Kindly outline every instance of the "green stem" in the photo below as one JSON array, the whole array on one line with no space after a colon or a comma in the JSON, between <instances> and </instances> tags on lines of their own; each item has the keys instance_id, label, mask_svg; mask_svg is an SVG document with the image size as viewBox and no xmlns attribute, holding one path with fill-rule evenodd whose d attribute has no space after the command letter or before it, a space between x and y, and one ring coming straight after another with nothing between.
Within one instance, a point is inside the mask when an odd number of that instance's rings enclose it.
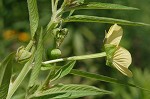
<instances>
[{"instance_id":1,"label":"green stem","mask_svg":"<svg viewBox=\"0 0 150 99\"><path fill-rule=\"evenodd\" d=\"M52 9L52 13L54 13L55 12L54 7L54 0L51 0Z\"/></svg>"},{"instance_id":2,"label":"green stem","mask_svg":"<svg viewBox=\"0 0 150 99\"><path fill-rule=\"evenodd\" d=\"M25 50L29 51L33 45L34 43L33 39L32 41L31 39L29 43L26 47Z\"/></svg>"},{"instance_id":3,"label":"green stem","mask_svg":"<svg viewBox=\"0 0 150 99\"><path fill-rule=\"evenodd\" d=\"M62 14L63 10L64 9L60 9L58 10L54 13L53 14L51 18L51 20L48 24L46 28L46 30L43 40L46 40L47 38L51 38L50 37L52 33L51 33L54 28L60 23L60 15ZM58 19L58 17L59 17L59 18Z\"/></svg>"},{"instance_id":4,"label":"green stem","mask_svg":"<svg viewBox=\"0 0 150 99\"><path fill-rule=\"evenodd\" d=\"M54 71L52 70L50 70L49 73L41 86L39 86L35 93L43 89L43 88L47 88L48 87L50 82L49 81L51 78L51 76ZM55 62L54 67L56 64Z\"/></svg>"},{"instance_id":5,"label":"green stem","mask_svg":"<svg viewBox=\"0 0 150 99\"><path fill-rule=\"evenodd\" d=\"M59 0L55 0L55 11L57 11L57 8Z\"/></svg>"},{"instance_id":6,"label":"green stem","mask_svg":"<svg viewBox=\"0 0 150 99\"><path fill-rule=\"evenodd\" d=\"M47 64L59 62L64 61L77 60L81 60L94 58L105 57L106 56L106 52L103 52L99 53L87 55L74 56L66 58L62 58L48 61L42 62L43 64Z\"/></svg>"}]
</instances>

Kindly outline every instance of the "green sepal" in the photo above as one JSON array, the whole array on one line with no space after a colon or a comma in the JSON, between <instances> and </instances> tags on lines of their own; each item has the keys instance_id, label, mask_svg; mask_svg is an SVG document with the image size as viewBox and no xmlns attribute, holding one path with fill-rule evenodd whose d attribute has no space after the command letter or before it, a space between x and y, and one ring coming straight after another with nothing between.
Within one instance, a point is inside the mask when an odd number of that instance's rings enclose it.
<instances>
[{"instance_id":1,"label":"green sepal","mask_svg":"<svg viewBox=\"0 0 150 99\"><path fill-rule=\"evenodd\" d=\"M112 62L113 56L116 50L117 50L117 46L115 45L109 44L105 44L104 47L106 54L106 65L108 66L112 66Z\"/></svg>"}]
</instances>

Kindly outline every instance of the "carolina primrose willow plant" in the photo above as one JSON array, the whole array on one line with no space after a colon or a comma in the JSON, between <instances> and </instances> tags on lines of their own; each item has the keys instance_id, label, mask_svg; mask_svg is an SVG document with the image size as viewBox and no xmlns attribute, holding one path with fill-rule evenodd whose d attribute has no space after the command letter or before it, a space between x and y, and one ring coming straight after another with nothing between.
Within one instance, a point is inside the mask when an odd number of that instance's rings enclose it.
<instances>
[{"instance_id":1,"label":"carolina primrose willow plant","mask_svg":"<svg viewBox=\"0 0 150 99\"><path fill-rule=\"evenodd\" d=\"M51 20L45 28L43 26L39 26L39 18L37 4L37 0L27 0L29 15L31 34L31 39L29 43L26 47L22 46L17 49L17 51L12 53L3 60L0 65L0 99L11 99L12 97L19 96L18 94L15 94L16 90L17 90L22 82L29 72L31 72L30 77L26 91L20 99L30 99L34 98L41 99L60 99L75 98L92 95L107 94L112 94L113 92L94 87L94 86L79 84L63 84L55 83L53 82L69 74L71 74L87 78L88 79L93 79L106 82L120 84L137 88L149 91L149 90L143 88L136 85L125 82L122 82L117 79L101 75L78 70L73 68L77 60L89 59L93 58L106 57L106 65L113 67L120 71L124 76L132 77L132 72L128 68L132 61L131 55L129 51L119 45L121 39L123 34L123 30L121 26L116 24L129 25L133 25L140 26L149 25L143 23L127 21L127 20L118 19L102 17L95 16L81 15L72 15L75 10L84 9L86 10L91 9L127 10L138 10L137 8L129 7L121 5L115 4L96 2L84 2L84 0L64 0L59 8L58 5L59 0L51 0L52 12ZM68 22L88 22L109 23L114 24L110 28L104 39L104 52L86 55L68 57L66 58L60 58L62 53L59 48L64 40L68 33L68 28L62 28L62 23L66 23ZM55 46L51 52L51 57L54 59L46 61L43 54L44 52L44 44L47 39L54 39L55 43ZM13 67L12 64L17 62L24 65L21 71L17 77L13 82L12 78L12 71ZM43 83L39 83L39 74L49 69L49 73L45 79L41 81ZM63 66L57 66L56 62L60 62L64 61L68 62ZM64 18L63 13L70 11L70 14ZM16 61L12 60L15 58Z\"/></svg>"}]
</instances>

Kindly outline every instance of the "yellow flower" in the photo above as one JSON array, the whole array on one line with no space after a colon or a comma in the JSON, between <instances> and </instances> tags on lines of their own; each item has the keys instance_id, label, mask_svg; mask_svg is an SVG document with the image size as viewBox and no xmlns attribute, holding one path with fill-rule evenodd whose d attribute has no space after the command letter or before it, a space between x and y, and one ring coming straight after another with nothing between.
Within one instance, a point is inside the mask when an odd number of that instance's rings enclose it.
<instances>
[{"instance_id":1,"label":"yellow flower","mask_svg":"<svg viewBox=\"0 0 150 99\"><path fill-rule=\"evenodd\" d=\"M127 50L124 48L119 46L119 48L118 46L112 58L112 66L119 70L121 73L129 77L132 77L133 76L132 73L128 68L132 61L132 59L131 55L128 50Z\"/></svg>"},{"instance_id":2,"label":"yellow flower","mask_svg":"<svg viewBox=\"0 0 150 99\"><path fill-rule=\"evenodd\" d=\"M128 68L132 61L132 58L130 52L124 48L119 46L119 44L121 40L123 34L123 30L120 25L119 27L117 24L113 24L115 25L111 26L108 32L105 37L105 45L104 45L107 56L107 60L106 65L112 66L118 70L123 74L129 77L132 77L132 73Z\"/></svg>"}]
</instances>

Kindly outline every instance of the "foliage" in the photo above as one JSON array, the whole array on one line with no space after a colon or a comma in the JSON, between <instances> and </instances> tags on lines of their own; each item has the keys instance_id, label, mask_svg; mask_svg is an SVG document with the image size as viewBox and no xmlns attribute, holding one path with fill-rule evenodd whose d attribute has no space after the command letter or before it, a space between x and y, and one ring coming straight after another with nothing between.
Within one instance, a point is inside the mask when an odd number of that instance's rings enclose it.
<instances>
[{"instance_id":1,"label":"foliage","mask_svg":"<svg viewBox=\"0 0 150 99\"><path fill-rule=\"evenodd\" d=\"M123 74L130 77L132 72L129 75L128 68L130 63L126 65L122 65L132 60L123 53L131 54L126 50L122 49L122 54L119 55L122 62L124 63L119 64L119 60L115 63L118 64L114 66L114 60L115 54L119 52L119 48L122 48L109 42L108 45L113 46L113 48L106 48L105 43L100 47L105 47L104 52L92 54L84 55L80 55L85 53L83 39L83 35L90 41L94 41L96 37L89 31L82 26L75 30L72 27L64 28L69 24L76 24L74 22L82 22L81 25L85 22L87 23L106 23L123 25L142 26L149 26L149 24L138 22L130 21L119 18L105 17L101 17L95 14L91 15L86 14L84 15L80 13L76 12L78 10L83 9L90 12L90 9L105 10L114 10L114 17L117 10L129 11L138 11L139 9L132 7L125 6L117 4L96 2L90 2L82 0L64 0L63 2L59 0L51 0L52 14L45 11L45 15L50 16L50 21L44 20L49 18L39 18L40 12L42 15L41 8L37 4L42 1L31 0L27 0L29 14L30 28L31 37L29 42L26 47L22 46L18 48L16 52L16 56L10 55L3 60L0 65L1 74L0 78L1 82L0 83L1 91L0 97L8 99L17 97L28 98L39 98L43 99L52 98L56 99L61 98L75 98L92 95L103 95L110 94L111 97L113 91L109 91L90 85L74 84L61 84L57 82L59 79L61 83L63 82L63 78L69 74L97 80L112 83L120 84L123 85L137 88L141 90L149 91L150 89L146 89L146 87L140 87L144 85L135 85L134 82L130 83L124 82L119 79L89 72L84 72L77 69L73 69L76 60L82 60L94 58L105 57L107 62L109 61L109 66L117 69ZM65 48L65 43L69 34L71 38L75 43L73 44L78 56L74 56L65 58L61 58L61 54L66 53L64 50L69 49L71 45L66 47ZM113 35L118 35L117 28L113 29L112 30L112 26L106 35L111 35L106 39L116 39L117 37ZM49 47L50 52L55 49L59 49L53 54L58 54L56 58L52 53L48 53L51 55L46 55L46 50L49 46L44 46L48 43L50 43L50 49ZM23 87L26 92L19 93L15 92L20 89L23 82L28 83L27 88ZM16 65L19 65L23 67L20 71L15 72ZM22 22L27 26L25 30L29 30L29 22ZM18 28L22 28L19 22L13 26ZM80 33L83 29L88 34L81 34L77 32L79 31ZM48 76L41 79L40 77L42 73ZM5 1L0 4L7 4L13 1ZM9 33L14 35L19 33L15 31ZM17 77L13 79L14 73L18 73ZM68 29L71 30L72 29L73 34L68 33ZM65 60L64 65L57 62L61 62ZM109 54L113 49L113 53ZM84 62L89 66L88 62ZM5 8L2 5L1 8ZM2 23L1 26L5 26ZM115 30L117 32L111 32ZM12 64L16 64L13 67ZM11 72L13 68L13 74ZM6 37L7 35L4 37L9 38L11 37ZM9 73L7 74L6 69ZM27 80L26 78L31 78ZM4 17L5 15L1 16ZM108 63L105 64L108 65Z\"/></svg>"}]
</instances>

